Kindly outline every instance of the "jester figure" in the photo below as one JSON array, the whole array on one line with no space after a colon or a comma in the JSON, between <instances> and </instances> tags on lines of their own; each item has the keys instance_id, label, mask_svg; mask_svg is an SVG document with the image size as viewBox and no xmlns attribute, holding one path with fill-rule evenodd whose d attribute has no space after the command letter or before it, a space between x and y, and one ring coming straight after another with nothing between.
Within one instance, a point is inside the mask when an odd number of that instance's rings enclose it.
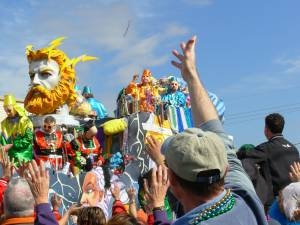
<instances>
[{"instance_id":1,"label":"jester figure","mask_svg":"<svg viewBox=\"0 0 300 225\"><path fill-rule=\"evenodd\" d=\"M141 83L137 83L138 75L134 75L132 80L125 90L125 94L130 95L134 98L134 100L138 102L139 110L139 111L144 112L154 112L155 110L155 104L160 100L160 96L158 91L158 87L153 84L154 78L153 78L150 70L146 69L143 72L141 79Z\"/></svg>"},{"instance_id":2,"label":"jester figure","mask_svg":"<svg viewBox=\"0 0 300 225\"><path fill-rule=\"evenodd\" d=\"M75 65L80 61L87 61L97 59L94 57L83 55L79 57L71 59L62 51L57 48L65 37L61 37L51 42L47 47L36 50L35 51L31 45L27 46L26 51L27 59L29 63L30 89L25 99L24 104L26 110L37 115L41 115L64 112L69 113L69 110L76 102L77 95L75 89L76 78L75 71Z\"/></svg>"},{"instance_id":3,"label":"jester figure","mask_svg":"<svg viewBox=\"0 0 300 225\"><path fill-rule=\"evenodd\" d=\"M33 145L32 147L33 139L33 125L31 121L27 116L25 112L24 108L17 104L16 100L14 96L9 94L4 96L4 102L3 106L7 116L1 123L1 127L2 135L1 142L0 144L4 146L4 149L8 151L9 157L14 160L17 166L20 160L26 162L30 161L33 157Z\"/></svg>"}]
</instances>

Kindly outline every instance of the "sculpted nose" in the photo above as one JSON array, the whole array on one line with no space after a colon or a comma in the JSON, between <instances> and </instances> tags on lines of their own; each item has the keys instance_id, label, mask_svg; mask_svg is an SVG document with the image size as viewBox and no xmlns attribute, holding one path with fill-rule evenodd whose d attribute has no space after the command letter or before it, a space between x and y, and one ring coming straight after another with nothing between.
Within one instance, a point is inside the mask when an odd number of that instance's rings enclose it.
<instances>
[{"instance_id":1,"label":"sculpted nose","mask_svg":"<svg viewBox=\"0 0 300 225\"><path fill-rule=\"evenodd\" d=\"M80 198L80 203L83 204L87 202L86 199L86 195L87 194L83 193L81 199Z\"/></svg>"},{"instance_id":2,"label":"sculpted nose","mask_svg":"<svg viewBox=\"0 0 300 225\"><path fill-rule=\"evenodd\" d=\"M40 85L41 84L40 81L38 74L39 73L35 73L33 77L32 84L35 85Z\"/></svg>"}]
</instances>

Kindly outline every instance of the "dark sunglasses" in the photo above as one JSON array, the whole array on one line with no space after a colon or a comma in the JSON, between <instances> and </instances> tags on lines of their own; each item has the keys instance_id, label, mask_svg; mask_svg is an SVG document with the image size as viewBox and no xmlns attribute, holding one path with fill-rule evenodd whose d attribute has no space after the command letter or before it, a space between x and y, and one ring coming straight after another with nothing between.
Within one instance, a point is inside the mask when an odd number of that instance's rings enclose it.
<instances>
[{"instance_id":1,"label":"dark sunglasses","mask_svg":"<svg viewBox=\"0 0 300 225\"><path fill-rule=\"evenodd\" d=\"M56 125L51 126L51 125L46 126L48 125L44 125L44 129L51 129Z\"/></svg>"}]
</instances>

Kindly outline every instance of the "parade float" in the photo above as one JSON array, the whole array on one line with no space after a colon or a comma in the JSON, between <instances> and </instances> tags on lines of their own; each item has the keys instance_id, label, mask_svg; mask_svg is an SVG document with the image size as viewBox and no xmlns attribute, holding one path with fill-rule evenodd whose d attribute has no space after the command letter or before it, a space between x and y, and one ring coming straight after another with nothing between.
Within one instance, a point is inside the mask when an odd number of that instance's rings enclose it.
<instances>
[{"instance_id":1,"label":"parade float","mask_svg":"<svg viewBox=\"0 0 300 225\"><path fill-rule=\"evenodd\" d=\"M94 99L90 88L86 86L82 93L76 84L76 74L75 67L78 62L83 62L98 59L95 57L84 55L74 58L69 58L63 50L57 49L65 38L57 38L46 47L35 50L32 45L26 46L26 54L29 65L30 87L24 101L24 106L27 111L32 122L31 133L34 156L47 161L50 171L50 195L56 194L63 199L61 213L63 214L71 204L81 202L86 203L87 183L96 180L95 188L102 191L99 195L104 196L93 204L102 208L108 218L111 213L112 197L109 190L111 183L118 182L121 187L121 198L124 203L128 203L128 197L125 191L125 187L134 187L138 194L139 186L139 179L156 165L150 158L145 148L146 144L146 137L150 135L162 142L168 137L185 129L194 126L190 107L188 90L183 79L172 76L165 76L158 79L154 77L149 69L145 69L142 73L140 82L138 79L139 75L134 75L132 81L121 90L116 100L115 117L108 117L105 107ZM213 92L208 94L215 105L221 121L224 121L225 105Z\"/></svg>"}]
</instances>

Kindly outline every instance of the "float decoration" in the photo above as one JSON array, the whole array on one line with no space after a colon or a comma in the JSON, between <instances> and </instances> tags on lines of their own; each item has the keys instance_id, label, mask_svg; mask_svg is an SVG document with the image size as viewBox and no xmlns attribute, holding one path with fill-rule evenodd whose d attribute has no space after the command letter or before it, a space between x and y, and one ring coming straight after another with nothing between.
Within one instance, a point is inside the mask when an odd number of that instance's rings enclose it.
<instances>
[{"instance_id":1,"label":"float decoration","mask_svg":"<svg viewBox=\"0 0 300 225\"><path fill-rule=\"evenodd\" d=\"M43 115L48 114L55 113L57 109L66 104L71 107L75 104L76 100L75 84L76 80L75 67L78 62L84 62L97 59L96 57L86 55L82 55L76 58L71 59L61 50L57 49L61 44L65 37L61 37L52 41L47 47L35 50L34 50L32 45L28 45L26 48L26 54L29 65L33 67L34 73L30 74L31 78L31 87L25 99L24 104L26 110L31 113L38 115ZM41 68L35 68L34 63L42 62L43 64L52 62L51 63L59 67L59 81L50 88L46 86L42 83L35 83L36 76L47 76ZM46 73L49 73L46 68Z\"/></svg>"}]
</instances>

